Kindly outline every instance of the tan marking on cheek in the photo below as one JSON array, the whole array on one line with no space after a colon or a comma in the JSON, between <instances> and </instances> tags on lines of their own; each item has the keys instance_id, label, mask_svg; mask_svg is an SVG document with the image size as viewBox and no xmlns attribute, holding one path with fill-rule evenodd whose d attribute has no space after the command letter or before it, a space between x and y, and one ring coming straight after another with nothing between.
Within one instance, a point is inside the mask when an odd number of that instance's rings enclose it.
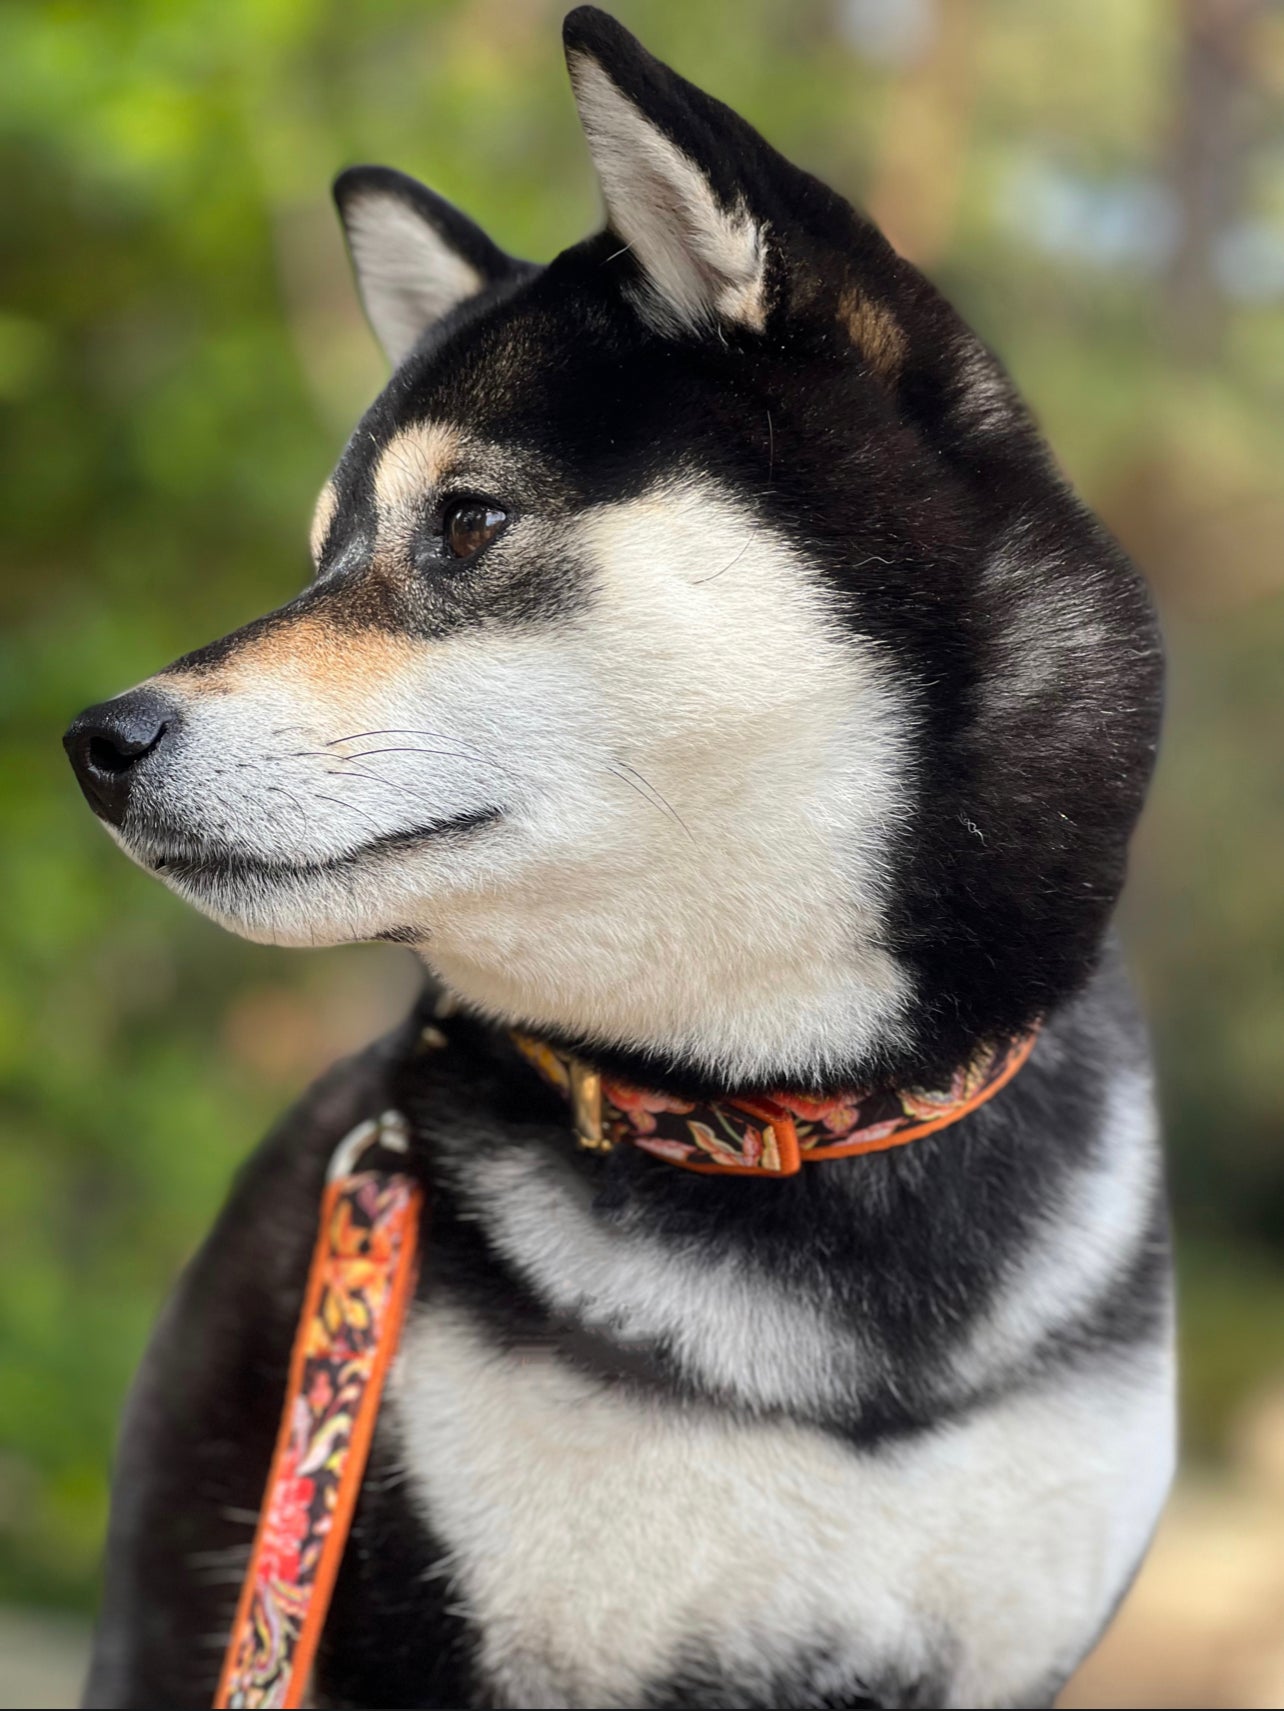
<instances>
[{"instance_id":1,"label":"tan marking on cheek","mask_svg":"<svg viewBox=\"0 0 1284 1711\"><path fill-rule=\"evenodd\" d=\"M858 288L849 287L839 300L839 317L854 345L864 356L876 374L885 381L893 381L899 373L907 347L906 335L888 308L868 298Z\"/></svg>"},{"instance_id":2,"label":"tan marking on cheek","mask_svg":"<svg viewBox=\"0 0 1284 1711\"><path fill-rule=\"evenodd\" d=\"M327 481L318 498L310 528L309 545L314 563L318 562L329 532L338 505L338 496L332 481Z\"/></svg>"}]
</instances>

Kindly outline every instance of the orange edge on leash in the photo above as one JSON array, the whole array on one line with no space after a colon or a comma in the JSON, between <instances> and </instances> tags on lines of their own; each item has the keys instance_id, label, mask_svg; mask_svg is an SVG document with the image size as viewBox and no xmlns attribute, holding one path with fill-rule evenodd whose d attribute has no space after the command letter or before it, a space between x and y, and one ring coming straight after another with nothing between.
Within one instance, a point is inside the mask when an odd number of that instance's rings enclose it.
<instances>
[{"instance_id":1,"label":"orange edge on leash","mask_svg":"<svg viewBox=\"0 0 1284 1711\"><path fill-rule=\"evenodd\" d=\"M416 1188L407 1205L401 1251L378 1350L353 1429L331 1523L322 1552L308 1610L296 1644L294 1660L282 1705L293 1710L301 1705L341 1562L375 1427L385 1379L399 1340L397 1336L413 1286L422 1195ZM226 1711L237 1645L255 1594L258 1564L273 1489L290 1440L293 1399L301 1392L308 1338L332 1257L329 1246L332 1215L345 1183L341 1179L328 1184L322 1201L319 1228L292 1351L284 1403L257 1531L214 1701L215 1711Z\"/></svg>"},{"instance_id":2,"label":"orange edge on leash","mask_svg":"<svg viewBox=\"0 0 1284 1711\"><path fill-rule=\"evenodd\" d=\"M399 1342L398 1334L413 1284L421 1196L415 1192L406 1207L402 1248L377 1352L353 1433L330 1527L321 1556L313 1596L297 1643L295 1663L282 1706L293 1709L301 1705L342 1560L377 1420L385 1379Z\"/></svg>"}]
</instances>

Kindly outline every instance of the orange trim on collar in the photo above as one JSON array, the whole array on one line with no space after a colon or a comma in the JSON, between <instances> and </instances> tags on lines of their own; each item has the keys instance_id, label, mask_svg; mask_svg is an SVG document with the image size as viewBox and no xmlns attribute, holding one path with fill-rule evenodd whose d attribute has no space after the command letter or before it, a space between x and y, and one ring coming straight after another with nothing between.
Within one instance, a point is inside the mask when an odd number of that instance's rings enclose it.
<instances>
[{"instance_id":1,"label":"orange trim on collar","mask_svg":"<svg viewBox=\"0 0 1284 1711\"><path fill-rule=\"evenodd\" d=\"M624 1142L697 1174L777 1178L797 1174L805 1162L832 1160L890 1150L952 1125L989 1100L1007 1084L1028 1059L1038 1036L1038 1028L1000 1045L983 1048L941 1089L879 1089L820 1100L786 1094L698 1103L639 1088L585 1068L579 1061L532 1037L514 1032L514 1043L531 1064L571 1101L579 1143L591 1150L606 1151Z\"/></svg>"}]
</instances>

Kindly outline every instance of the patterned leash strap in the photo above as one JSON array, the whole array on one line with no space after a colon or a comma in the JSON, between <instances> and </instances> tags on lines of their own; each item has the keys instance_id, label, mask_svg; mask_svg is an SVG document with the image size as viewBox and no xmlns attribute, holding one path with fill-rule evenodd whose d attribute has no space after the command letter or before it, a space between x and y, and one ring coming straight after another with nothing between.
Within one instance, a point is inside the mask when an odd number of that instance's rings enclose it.
<instances>
[{"instance_id":1,"label":"patterned leash strap","mask_svg":"<svg viewBox=\"0 0 1284 1711\"><path fill-rule=\"evenodd\" d=\"M303 1703L359 1493L385 1381L414 1284L422 1191L409 1176L356 1166L372 1145L405 1152L407 1125L396 1111L361 1124L340 1145L331 1161L308 1280L293 1348L281 1421L252 1551L214 1703L216 1708L298 1707Z\"/></svg>"}]
</instances>

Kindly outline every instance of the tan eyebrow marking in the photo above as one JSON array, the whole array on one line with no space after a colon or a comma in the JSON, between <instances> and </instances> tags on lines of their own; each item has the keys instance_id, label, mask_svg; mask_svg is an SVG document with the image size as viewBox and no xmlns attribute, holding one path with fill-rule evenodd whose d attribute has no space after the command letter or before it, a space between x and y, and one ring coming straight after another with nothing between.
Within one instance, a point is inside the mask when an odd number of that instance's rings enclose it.
<instances>
[{"instance_id":1,"label":"tan eyebrow marking","mask_svg":"<svg viewBox=\"0 0 1284 1711\"><path fill-rule=\"evenodd\" d=\"M862 353L874 371L884 380L890 382L896 378L904 359L907 343L906 335L888 308L872 300L855 287L848 287L839 300L839 316L854 344Z\"/></svg>"},{"instance_id":2,"label":"tan eyebrow marking","mask_svg":"<svg viewBox=\"0 0 1284 1711\"><path fill-rule=\"evenodd\" d=\"M389 561L402 560L408 551L426 496L441 482L448 469L457 462L462 436L451 424L430 421L409 426L396 434L385 446L376 467L373 480L377 526L377 553Z\"/></svg>"},{"instance_id":3,"label":"tan eyebrow marking","mask_svg":"<svg viewBox=\"0 0 1284 1711\"><path fill-rule=\"evenodd\" d=\"M338 504L337 492L332 480L326 482L319 494L310 528L309 545L314 563L318 561L328 535Z\"/></svg>"},{"instance_id":4,"label":"tan eyebrow marking","mask_svg":"<svg viewBox=\"0 0 1284 1711\"><path fill-rule=\"evenodd\" d=\"M424 422L403 429L390 440L382 452L374 474L374 493L381 520L420 503L426 492L439 482L444 473L457 458L461 437L458 429L446 423Z\"/></svg>"}]
</instances>

